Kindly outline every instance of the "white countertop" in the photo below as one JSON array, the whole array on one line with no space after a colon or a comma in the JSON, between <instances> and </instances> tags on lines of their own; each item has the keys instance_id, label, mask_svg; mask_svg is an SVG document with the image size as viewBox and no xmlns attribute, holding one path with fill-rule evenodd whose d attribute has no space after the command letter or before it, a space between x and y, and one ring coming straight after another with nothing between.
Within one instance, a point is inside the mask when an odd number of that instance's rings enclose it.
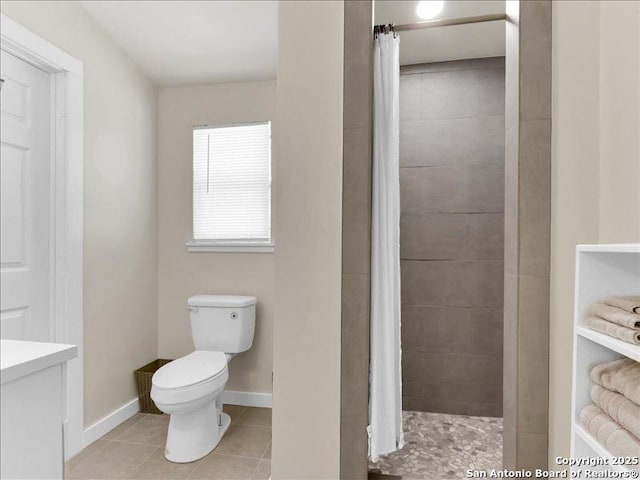
<instances>
[{"instance_id":1,"label":"white countertop","mask_svg":"<svg viewBox=\"0 0 640 480\"><path fill-rule=\"evenodd\" d=\"M4 384L35 372L69 360L77 356L77 347L73 345L49 343L0 339L0 384Z\"/></svg>"}]
</instances>

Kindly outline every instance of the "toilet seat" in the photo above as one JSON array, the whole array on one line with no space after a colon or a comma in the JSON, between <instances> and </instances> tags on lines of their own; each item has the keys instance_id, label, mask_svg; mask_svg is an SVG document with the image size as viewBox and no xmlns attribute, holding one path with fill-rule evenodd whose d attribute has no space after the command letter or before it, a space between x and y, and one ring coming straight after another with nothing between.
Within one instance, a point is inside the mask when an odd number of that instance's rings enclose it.
<instances>
[{"instance_id":1,"label":"toilet seat","mask_svg":"<svg viewBox=\"0 0 640 480\"><path fill-rule=\"evenodd\" d=\"M154 402L164 404L174 404L188 402L204 397L224 388L228 376L227 359L225 354L221 352L205 351L197 351L175 360L163 366L153 375L151 396Z\"/></svg>"}]
</instances>

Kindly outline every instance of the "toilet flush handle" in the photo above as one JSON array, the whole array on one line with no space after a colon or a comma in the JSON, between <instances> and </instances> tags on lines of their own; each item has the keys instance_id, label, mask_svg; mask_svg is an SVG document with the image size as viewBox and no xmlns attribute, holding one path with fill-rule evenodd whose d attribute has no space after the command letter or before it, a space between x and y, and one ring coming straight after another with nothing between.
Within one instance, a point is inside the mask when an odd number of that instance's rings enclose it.
<instances>
[{"instance_id":1,"label":"toilet flush handle","mask_svg":"<svg viewBox=\"0 0 640 480\"><path fill-rule=\"evenodd\" d=\"M200 310L199 309L197 306L189 306L187 307L189 311L196 313Z\"/></svg>"}]
</instances>

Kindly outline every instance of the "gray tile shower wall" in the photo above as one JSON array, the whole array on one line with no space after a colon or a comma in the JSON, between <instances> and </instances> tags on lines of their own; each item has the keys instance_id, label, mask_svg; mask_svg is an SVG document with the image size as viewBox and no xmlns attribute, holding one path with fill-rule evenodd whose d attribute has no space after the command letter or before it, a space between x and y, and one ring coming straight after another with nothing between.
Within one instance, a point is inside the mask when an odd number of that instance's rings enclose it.
<instances>
[{"instance_id":1,"label":"gray tile shower wall","mask_svg":"<svg viewBox=\"0 0 640 480\"><path fill-rule=\"evenodd\" d=\"M502 416L503 300L504 245L505 72L503 57L402 66L400 86L400 122L401 251L403 371L403 409L469 415Z\"/></svg>"},{"instance_id":2,"label":"gray tile shower wall","mask_svg":"<svg viewBox=\"0 0 640 480\"><path fill-rule=\"evenodd\" d=\"M506 178L505 209L504 386L503 404L504 430L503 467L511 469L525 469L546 468L548 464L549 360L549 313L551 197L551 81L552 4L550 0L507 2L506 43L506 144L505 174Z\"/></svg>"},{"instance_id":3,"label":"gray tile shower wall","mask_svg":"<svg viewBox=\"0 0 640 480\"><path fill-rule=\"evenodd\" d=\"M368 422L368 386L371 216L372 105L373 83L372 56L372 22L373 4L371 0L344 2L344 76L343 157L343 195L342 270L341 391L340 466L340 478L347 480L365 480L367 476L367 460L368 440L366 429Z\"/></svg>"}]
</instances>

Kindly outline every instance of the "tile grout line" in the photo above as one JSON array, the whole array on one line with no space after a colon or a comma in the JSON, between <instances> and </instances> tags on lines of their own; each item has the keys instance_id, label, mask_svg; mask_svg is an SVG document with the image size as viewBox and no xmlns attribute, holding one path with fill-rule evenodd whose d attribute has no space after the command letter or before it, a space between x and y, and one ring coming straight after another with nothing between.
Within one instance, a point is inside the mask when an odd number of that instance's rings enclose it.
<instances>
[{"instance_id":1,"label":"tile grout line","mask_svg":"<svg viewBox=\"0 0 640 480\"><path fill-rule=\"evenodd\" d=\"M188 480L193 477L190 476L196 471L198 467L204 460L209 454L205 455L207 456L201 458L194 462L193 463L195 464L192 469L187 475L188 476L184 477L184 480Z\"/></svg>"},{"instance_id":2,"label":"tile grout line","mask_svg":"<svg viewBox=\"0 0 640 480\"><path fill-rule=\"evenodd\" d=\"M145 457L137 464L126 474L125 478L131 478L131 475L148 459L161 447L157 446L155 446L155 448ZM122 442L125 443L127 442Z\"/></svg>"},{"instance_id":3,"label":"tile grout line","mask_svg":"<svg viewBox=\"0 0 640 480\"><path fill-rule=\"evenodd\" d=\"M104 446L97 448L97 450L86 458L78 463L77 465L68 468L68 471L75 469L84 464L87 460L91 459L98 454L101 450L105 448L105 446ZM106 443L109 443L113 440L101 438L89 445L92 445L101 440ZM71 458L70 460L66 461L65 464L65 472L67 471L66 464L72 460ZM82 449L78 454L82 453ZM85 447L86 448L89 446Z\"/></svg>"},{"instance_id":4,"label":"tile grout line","mask_svg":"<svg viewBox=\"0 0 640 480\"><path fill-rule=\"evenodd\" d=\"M139 419L123 431L118 435L115 438L111 439L112 441L118 439L128 431L143 420L147 415L147 414L140 412L136 412L141 415ZM116 426L111 430L114 430L120 426L120 425ZM126 421L122 423L124 423L127 421L125 420Z\"/></svg>"},{"instance_id":5,"label":"tile grout line","mask_svg":"<svg viewBox=\"0 0 640 480\"><path fill-rule=\"evenodd\" d=\"M238 424L236 423L235 427L241 427L239 426L256 428L267 429L272 429L272 426L259 425L255 424ZM361 274L352 274L355 275L363 275Z\"/></svg>"},{"instance_id":6,"label":"tile grout line","mask_svg":"<svg viewBox=\"0 0 640 480\"><path fill-rule=\"evenodd\" d=\"M248 407L245 406L240 412L237 416L237 417L234 423L235 423L237 426L238 422L248 410Z\"/></svg>"},{"instance_id":7,"label":"tile grout line","mask_svg":"<svg viewBox=\"0 0 640 480\"><path fill-rule=\"evenodd\" d=\"M193 468L184 479L186 480L193 479L192 475L196 472L197 468L202 464L204 460L209 454L207 456L203 457L195 462L195 464Z\"/></svg>"},{"instance_id":8,"label":"tile grout line","mask_svg":"<svg viewBox=\"0 0 640 480\"><path fill-rule=\"evenodd\" d=\"M272 438L268 443L262 454L261 459L264 459L264 455L265 455L267 451L270 447L272 443Z\"/></svg>"},{"instance_id":9,"label":"tile grout line","mask_svg":"<svg viewBox=\"0 0 640 480\"><path fill-rule=\"evenodd\" d=\"M100 440L104 442L111 442L116 440L131 428L139 423L147 414L140 412L136 412L136 415L140 415L139 419L114 438L105 438L110 432L116 429L125 422L129 420L129 419L126 420L112 429L101 437L95 440L92 444ZM90 459L97 455L105 446L99 448L93 453L73 467L72 468L77 468L82 465ZM84 448L78 453L80 454ZM85 448L89 447L89 445L86 447Z\"/></svg>"},{"instance_id":10,"label":"tile grout line","mask_svg":"<svg viewBox=\"0 0 640 480\"><path fill-rule=\"evenodd\" d=\"M259 467L261 460L259 460L253 470L252 470L250 478L253 479L255 478L255 474L257 471Z\"/></svg>"},{"instance_id":11,"label":"tile grout line","mask_svg":"<svg viewBox=\"0 0 640 480\"><path fill-rule=\"evenodd\" d=\"M149 446L156 447L160 447L163 445L154 444L150 443L136 442L132 441L115 439L110 441L115 442L129 444L136 445Z\"/></svg>"},{"instance_id":12,"label":"tile grout line","mask_svg":"<svg viewBox=\"0 0 640 480\"><path fill-rule=\"evenodd\" d=\"M257 460L263 460L263 458L261 457L256 457L245 455L238 455L226 453L216 453L214 448L214 451L211 452L207 455L213 455L213 454L221 456L226 456L238 458L252 459ZM265 451L266 453L266 448Z\"/></svg>"}]
</instances>

